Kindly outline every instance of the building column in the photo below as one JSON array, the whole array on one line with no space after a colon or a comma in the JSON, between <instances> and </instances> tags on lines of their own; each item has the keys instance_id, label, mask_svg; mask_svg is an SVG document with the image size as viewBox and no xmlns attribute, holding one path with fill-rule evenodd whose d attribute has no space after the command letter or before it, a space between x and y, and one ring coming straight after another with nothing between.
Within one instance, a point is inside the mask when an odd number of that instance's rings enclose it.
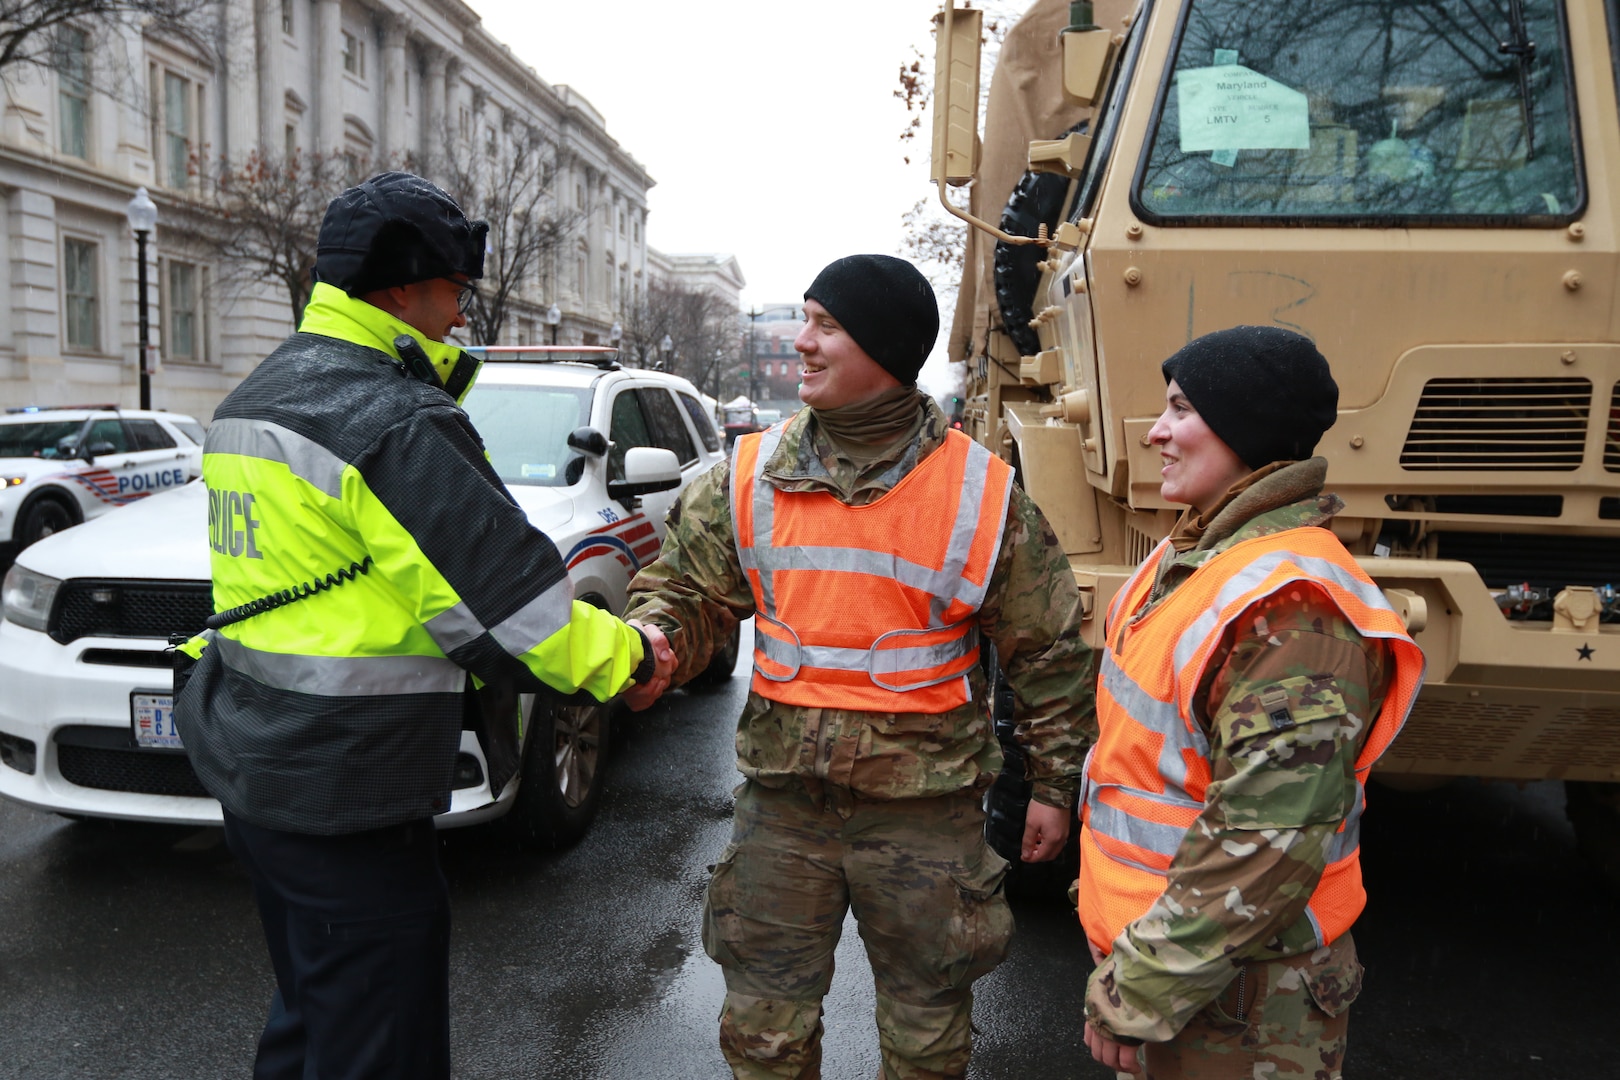
<instances>
[{"instance_id":1,"label":"building column","mask_svg":"<svg viewBox=\"0 0 1620 1080\"><path fill-rule=\"evenodd\" d=\"M407 130L405 104L405 81L407 77L407 42L410 25L408 17L398 13L382 12L379 16L383 30L382 63L382 126L379 151L391 168L401 163L412 148Z\"/></svg>"},{"instance_id":2,"label":"building column","mask_svg":"<svg viewBox=\"0 0 1620 1080\"><path fill-rule=\"evenodd\" d=\"M428 46L426 74L423 90L424 105L420 155L424 167L431 174L443 151L447 126L447 84L448 54L438 46Z\"/></svg>"},{"instance_id":3,"label":"building column","mask_svg":"<svg viewBox=\"0 0 1620 1080\"><path fill-rule=\"evenodd\" d=\"M319 88L315 105L317 129L316 149L327 155L341 153L344 143L343 108L341 0L317 0L315 24L315 85Z\"/></svg>"},{"instance_id":4,"label":"building column","mask_svg":"<svg viewBox=\"0 0 1620 1080\"><path fill-rule=\"evenodd\" d=\"M254 36L256 59L258 105L257 110L257 141L262 153L278 158L282 155L284 146L285 97L281 17L278 0L256 0L256 32ZM232 154L238 153L239 148L232 146Z\"/></svg>"},{"instance_id":5,"label":"building column","mask_svg":"<svg viewBox=\"0 0 1620 1080\"><path fill-rule=\"evenodd\" d=\"M222 81L225 113L225 137L224 156L229 160L240 160L260 141L258 67L255 42L261 35L256 25L257 0L226 0L221 13L225 46L225 77Z\"/></svg>"}]
</instances>

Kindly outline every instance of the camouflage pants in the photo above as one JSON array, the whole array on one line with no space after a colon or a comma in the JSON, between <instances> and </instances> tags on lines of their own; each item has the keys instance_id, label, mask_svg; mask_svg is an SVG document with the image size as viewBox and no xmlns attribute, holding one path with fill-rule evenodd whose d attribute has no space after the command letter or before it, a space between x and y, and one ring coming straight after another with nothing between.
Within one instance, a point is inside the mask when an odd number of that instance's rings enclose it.
<instances>
[{"instance_id":1,"label":"camouflage pants","mask_svg":"<svg viewBox=\"0 0 1620 1080\"><path fill-rule=\"evenodd\" d=\"M1242 980L1234 979L1220 998L1196 1014L1173 1042L1147 1044L1145 1080L1340 1080L1346 1054L1349 1007L1359 992L1361 969L1348 933L1327 949L1278 961L1244 965Z\"/></svg>"},{"instance_id":2,"label":"camouflage pants","mask_svg":"<svg viewBox=\"0 0 1620 1080\"><path fill-rule=\"evenodd\" d=\"M832 978L835 951L847 910L853 909L875 978L882 1075L887 1080L963 1077L971 1054L971 984L1004 959L1012 930L1012 916L1000 891L1007 864L983 843L983 813L974 794L890 801L856 800L837 790L815 802L801 790L772 790L747 781L738 791L732 843L714 869L704 910L704 948L724 969L727 993L721 1016L720 1047L736 1077L814 1080L820 1076L821 1003Z\"/></svg>"}]
</instances>

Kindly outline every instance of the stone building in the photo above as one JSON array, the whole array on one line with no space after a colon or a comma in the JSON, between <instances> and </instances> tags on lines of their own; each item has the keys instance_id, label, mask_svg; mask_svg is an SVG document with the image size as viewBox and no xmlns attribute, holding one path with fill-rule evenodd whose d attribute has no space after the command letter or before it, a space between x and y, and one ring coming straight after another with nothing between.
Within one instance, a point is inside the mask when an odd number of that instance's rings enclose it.
<instances>
[{"instance_id":1,"label":"stone building","mask_svg":"<svg viewBox=\"0 0 1620 1080\"><path fill-rule=\"evenodd\" d=\"M52 65L8 68L0 114L0 292L8 309L0 323L0 405L110 402L135 406L139 381L136 247L124 210L137 186L146 186L160 213L147 259L153 405L209 419L217 402L292 328L292 308L284 288L221 256L214 241L219 220L206 177L216 163L240 163L256 150L267 161L317 153L348 160L356 169L411 166L445 184L444 162L484 159L492 172L506 166L518 141L533 137L557 163L547 209L568 222L567 234L514 290L502 343L606 341L608 329L640 296L647 279L646 195L654 180L607 132L605 119L568 86L548 84L482 28L478 14L458 0L224 0L210 12L212 45L198 48L119 24L68 25L55 37ZM553 307L562 317L554 329L546 320Z\"/></svg>"}]
</instances>

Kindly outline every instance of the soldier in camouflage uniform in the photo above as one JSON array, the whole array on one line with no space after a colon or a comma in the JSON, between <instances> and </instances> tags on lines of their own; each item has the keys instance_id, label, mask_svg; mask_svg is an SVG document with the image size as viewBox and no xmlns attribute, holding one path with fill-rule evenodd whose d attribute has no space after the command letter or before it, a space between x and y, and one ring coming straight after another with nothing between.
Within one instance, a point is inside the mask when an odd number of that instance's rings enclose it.
<instances>
[{"instance_id":1,"label":"soldier in camouflage uniform","mask_svg":"<svg viewBox=\"0 0 1620 1080\"><path fill-rule=\"evenodd\" d=\"M1205 741L1209 784L1191 826L1166 838L1162 894L1112 940L1100 941L1093 928L1105 924L1098 899L1087 901L1087 880L1116 872L1093 846L1097 789L1089 774L1082 848L1082 915L1096 962L1085 1002L1087 1044L1098 1062L1155 1079L1339 1078L1346 1050L1348 1009L1361 989L1362 971L1348 927L1362 903L1357 863L1354 899L1338 902L1345 932L1327 941L1311 906L1336 842L1353 836L1363 801L1357 769L1370 768L1369 732L1392 739L1421 680L1421 656L1404 633L1368 637L1320 588L1288 586L1267 594L1227 622L1191 694L1193 723ZM1322 491L1327 463L1308 454L1336 416L1337 389L1320 354L1307 339L1279 328L1238 327L1196 340L1164 363L1168 407L1148 435L1162 454L1164 497L1190 505L1159 552L1152 585L1140 608L1110 612L1127 636L1153 608L1172 611L1176 596L1202 568L1244 542L1327 523L1344 503ZM1100 704L1103 729L1096 756L1103 757L1115 720ZM1252 543L1229 558L1247 561L1260 546ZM1312 530L1314 545L1337 545L1330 535ZM1103 684L1118 672L1110 651ZM1222 568L1241 574L1243 561Z\"/></svg>"},{"instance_id":2,"label":"soldier in camouflage uniform","mask_svg":"<svg viewBox=\"0 0 1620 1080\"><path fill-rule=\"evenodd\" d=\"M821 1009L845 912L853 907L875 976L884 1078L961 1077L971 1054L971 984L1002 961L1014 924L1000 888L1007 864L984 843L981 796L1001 768L1002 756L990 722L985 677L971 660L956 707L890 711L785 703L781 684L755 675L737 734L739 786L732 842L714 869L704 913L704 948L724 969L727 991L721 1018L721 1050L737 1078L820 1076ZM829 265L806 293L806 324L795 343L803 362L801 398L808 407L757 440L780 434L775 451L759 450L756 471L734 476L747 445L689 487L673 511L661 557L633 580L628 615L663 629L678 658L677 685L703 670L737 621L756 614L757 594L742 559L731 489L755 476L764 493L827 493L842 506L877 508L905 480L962 437L914 382L938 330L933 290L909 263L884 256L852 256ZM1011 485L1003 519L980 519L1000 541L972 627L994 643L1017 699L1018 730L1034 791L1021 854L1028 862L1052 858L1066 839L1084 751L1090 740L1096 658L1081 640L1079 599L1072 572L1047 521L1023 492ZM839 618L873 642L891 626L863 627L864 602L843 605ZM894 588L891 580L852 586L875 598ZM914 520L919 535L931 529L926 510Z\"/></svg>"}]
</instances>

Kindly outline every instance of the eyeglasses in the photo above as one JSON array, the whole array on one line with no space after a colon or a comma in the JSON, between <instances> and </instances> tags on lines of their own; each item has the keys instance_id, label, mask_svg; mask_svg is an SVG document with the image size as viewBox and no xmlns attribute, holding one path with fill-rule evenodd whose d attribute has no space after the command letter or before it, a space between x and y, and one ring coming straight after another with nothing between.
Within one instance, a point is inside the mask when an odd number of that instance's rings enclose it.
<instances>
[{"instance_id":1,"label":"eyeglasses","mask_svg":"<svg viewBox=\"0 0 1620 1080\"><path fill-rule=\"evenodd\" d=\"M457 303L459 314L465 314L470 307L477 290L474 284L447 277L442 278L458 286Z\"/></svg>"}]
</instances>

